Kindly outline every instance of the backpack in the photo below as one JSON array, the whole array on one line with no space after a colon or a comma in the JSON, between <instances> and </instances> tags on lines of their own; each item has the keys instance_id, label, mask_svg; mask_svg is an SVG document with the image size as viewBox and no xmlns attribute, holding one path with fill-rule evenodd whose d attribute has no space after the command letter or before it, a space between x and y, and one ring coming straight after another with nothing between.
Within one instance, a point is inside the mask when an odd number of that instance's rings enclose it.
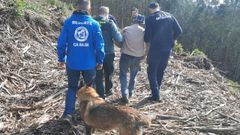
<instances>
[{"instance_id":1,"label":"backpack","mask_svg":"<svg viewBox=\"0 0 240 135\"><path fill-rule=\"evenodd\" d=\"M101 30L104 32L110 32L111 34L112 25L112 21L110 20L96 20L99 22Z\"/></svg>"}]
</instances>

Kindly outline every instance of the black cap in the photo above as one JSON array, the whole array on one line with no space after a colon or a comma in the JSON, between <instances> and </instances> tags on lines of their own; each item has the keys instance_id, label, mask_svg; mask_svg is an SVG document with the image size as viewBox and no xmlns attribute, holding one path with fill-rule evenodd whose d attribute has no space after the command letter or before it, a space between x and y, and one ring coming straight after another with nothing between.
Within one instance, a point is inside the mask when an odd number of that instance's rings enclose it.
<instances>
[{"instance_id":1,"label":"black cap","mask_svg":"<svg viewBox=\"0 0 240 135\"><path fill-rule=\"evenodd\" d=\"M142 15L139 14L132 19L134 20L132 21L137 22L141 24L144 24L145 22L145 17Z\"/></svg>"},{"instance_id":2,"label":"black cap","mask_svg":"<svg viewBox=\"0 0 240 135\"><path fill-rule=\"evenodd\" d=\"M148 7L152 9L156 9L156 8L160 7L158 3L156 2L151 2Z\"/></svg>"}]
</instances>

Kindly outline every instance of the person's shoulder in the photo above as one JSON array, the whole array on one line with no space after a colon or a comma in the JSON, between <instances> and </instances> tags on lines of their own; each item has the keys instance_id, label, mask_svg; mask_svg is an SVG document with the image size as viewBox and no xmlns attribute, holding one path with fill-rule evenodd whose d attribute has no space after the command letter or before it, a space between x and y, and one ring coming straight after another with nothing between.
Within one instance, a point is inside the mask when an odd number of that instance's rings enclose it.
<instances>
[{"instance_id":1,"label":"person's shoulder","mask_svg":"<svg viewBox=\"0 0 240 135\"><path fill-rule=\"evenodd\" d=\"M156 16L156 14L151 14L145 19L148 19L152 18Z\"/></svg>"},{"instance_id":2,"label":"person's shoulder","mask_svg":"<svg viewBox=\"0 0 240 135\"><path fill-rule=\"evenodd\" d=\"M160 11L161 14L163 18L173 18L174 17L171 13L164 11Z\"/></svg>"},{"instance_id":3,"label":"person's shoulder","mask_svg":"<svg viewBox=\"0 0 240 135\"><path fill-rule=\"evenodd\" d=\"M100 23L96 20L92 18L91 19L92 23L94 24L98 24Z\"/></svg>"},{"instance_id":4,"label":"person's shoulder","mask_svg":"<svg viewBox=\"0 0 240 135\"><path fill-rule=\"evenodd\" d=\"M94 20L99 21L102 19L98 16L97 16L93 18Z\"/></svg>"},{"instance_id":5,"label":"person's shoulder","mask_svg":"<svg viewBox=\"0 0 240 135\"><path fill-rule=\"evenodd\" d=\"M114 21L110 19L108 19L107 22L107 24L112 25L110 26L116 25Z\"/></svg>"},{"instance_id":6,"label":"person's shoulder","mask_svg":"<svg viewBox=\"0 0 240 135\"><path fill-rule=\"evenodd\" d=\"M151 20L154 20L152 19L156 17L155 14L150 14L149 16L145 17L145 22L147 22Z\"/></svg>"},{"instance_id":7,"label":"person's shoulder","mask_svg":"<svg viewBox=\"0 0 240 135\"><path fill-rule=\"evenodd\" d=\"M128 29L132 27L134 25L131 25L124 27L124 29Z\"/></svg>"},{"instance_id":8,"label":"person's shoulder","mask_svg":"<svg viewBox=\"0 0 240 135\"><path fill-rule=\"evenodd\" d=\"M145 30L145 28L139 25L138 28L142 31L144 32Z\"/></svg>"},{"instance_id":9,"label":"person's shoulder","mask_svg":"<svg viewBox=\"0 0 240 135\"><path fill-rule=\"evenodd\" d=\"M71 24L73 19L72 20L72 16L68 17L64 22L64 24L65 26Z\"/></svg>"},{"instance_id":10,"label":"person's shoulder","mask_svg":"<svg viewBox=\"0 0 240 135\"><path fill-rule=\"evenodd\" d=\"M132 25L128 26L127 26L123 28L123 31L129 30L130 29Z\"/></svg>"},{"instance_id":11,"label":"person's shoulder","mask_svg":"<svg viewBox=\"0 0 240 135\"><path fill-rule=\"evenodd\" d=\"M159 11L162 13L168 16L172 16L172 14L168 12L164 11Z\"/></svg>"},{"instance_id":12,"label":"person's shoulder","mask_svg":"<svg viewBox=\"0 0 240 135\"><path fill-rule=\"evenodd\" d=\"M99 26L99 23L96 19L95 17L95 19L91 17L89 17L88 20L89 21L93 24L91 25L98 26Z\"/></svg>"},{"instance_id":13,"label":"person's shoulder","mask_svg":"<svg viewBox=\"0 0 240 135\"><path fill-rule=\"evenodd\" d=\"M111 26L111 29L117 29L117 25L116 24L113 20L109 19L108 19L106 23L110 28Z\"/></svg>"}]
</instances>

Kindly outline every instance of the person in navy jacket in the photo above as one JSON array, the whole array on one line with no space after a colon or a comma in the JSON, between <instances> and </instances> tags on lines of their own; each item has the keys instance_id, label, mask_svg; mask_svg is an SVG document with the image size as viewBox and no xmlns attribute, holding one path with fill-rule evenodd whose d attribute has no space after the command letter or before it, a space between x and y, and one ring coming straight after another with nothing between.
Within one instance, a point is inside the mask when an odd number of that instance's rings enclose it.
<instances>
[{"instance_id":1,"label":"person in navy jacket","mask_svg":"<svg viewBox=\"0 0 240 135\"><path fill-rule=\"evenodd\" d=\"M148 69L147 69L150 86L152 92L152 96L148 98L150 99L148 100L159 101L160 99L160 89L165 69L166 69L171 51L174 46L175 41L179 36L182 32L182 29L175 17L169 13L160 10L160 7L158 3L154 2L149 5L149 9L151 13L151 14L146 20L146 26L144 39L146 43L149 43L149 49L147 61L148 65Z\"/></svg>"},{"instance_id":2,"label":"person in navy jacket","mask_svg":"<svg viewBox=\"0 0 240 135\"><path fill-rule=\"evenodd\" d=\"M68 90L66 96L65 110L62 117L65 120L71 122L72 118L72 114L74 113L75 109L76 93L78 89L78 84L81 72L85 83L88 84L92 83L95 78L96 74L96 69L102 69L105 52L104 54L104 43L101 30L98 22L93 19L89 14L90 6L90 0L77 0L76 5L76 10L64 23L62 30L58 39L57 49L59 65L61 68L65 68L65 62L66 60L66 65L68 80Z\"/></svg>"}]
</instances>

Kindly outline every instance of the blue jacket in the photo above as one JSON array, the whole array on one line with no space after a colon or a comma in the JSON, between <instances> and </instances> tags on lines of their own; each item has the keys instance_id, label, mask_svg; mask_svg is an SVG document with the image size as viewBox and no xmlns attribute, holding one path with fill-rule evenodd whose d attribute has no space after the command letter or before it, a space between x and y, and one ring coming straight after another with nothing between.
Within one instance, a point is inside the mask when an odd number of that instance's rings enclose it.
<instances>
[{"instance_id":1,"label":"blue jacket","mask_svg":"<svg viewBox=\"0 0 240 135\"><path fill-rule=\"evenodd\" d=\"M147 54L154 56L159 56L159 52L164 51L169 51L173 48L175 41L182 32L182 28L181 27L177 21L174 16L173 16L169 13L162 11L158 11L149 16L146 20L146 25L145 34L144 38L145 42L150 43L149 53Z\"/></svg>"},{"instance_id":2,"label":"blue jacket","mask_svg":"<svg viewBox=\"0 0 240 135\"><path fill-rule=\"evenodd\" d=\"M57 51L58 55L58 61L60 62L64 62L66 56L66 66L71 69L76 70L88 70L93 69L95 68L97 63L102 65L104 58L104 43L101 30L98 22L88 15L87 12L79 11L75 11L70 18L69 18L65 21L60 35L58 39Z\"/></svg>"},{"instance_id":3,"label":"blue jacket","mask_svg":"<svg viewBox=\"0 0 240 135\"><path fill-rule=\"evenodd\" d=\"M121 34L118 30L118 29L115 23L111 20L110 19L104 20L104 18L100 16L99 16L95 18L99 23L101 27L102 32L104 40L104 43L105 47L104 47L106 55L107 54L113 54L114 52L114 40L118 42L122 42L123 40L123 38Z\"/></svg>"}]
</instances>

